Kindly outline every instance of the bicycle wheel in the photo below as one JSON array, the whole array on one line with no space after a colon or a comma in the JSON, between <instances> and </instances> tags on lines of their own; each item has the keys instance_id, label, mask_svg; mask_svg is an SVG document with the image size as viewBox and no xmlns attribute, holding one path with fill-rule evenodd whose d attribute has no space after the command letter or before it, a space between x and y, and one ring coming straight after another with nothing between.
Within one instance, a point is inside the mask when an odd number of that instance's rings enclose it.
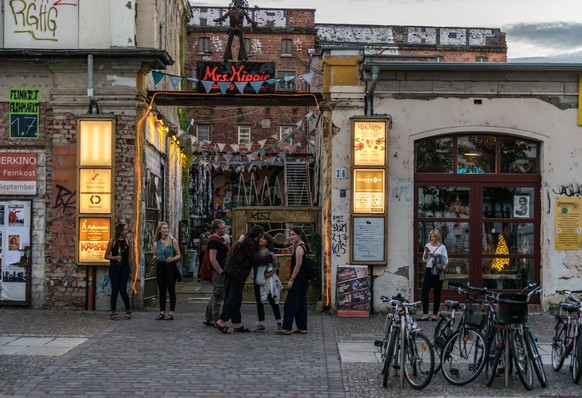
<instances>
[{"instance_id":1,"label":"bicycle wheel","mask_svg":"<svg viewBox=\"0 0 582 398\"><path fill-rule=\"evenodd\" d=\"M566 334L565 325L563 321L559 321L555 327L554 336L552 341L551 356L551 361L553 370L558 371L560 370L566 357L565 352L566 352L565 341Z\"/></svg>"},{"instance_id":2,"label":"bicycle wheel","mask_svg":"<svg viewBox=\"0 0 582 398\"><path fill-rule=\"evenodd\" d=\"M516 367L516 371L522 383L527 390L532 390L534 381L533 367L531 359L528 355L523 334L521 329L511 329L511 343L510 341L511 352Z\"/></svg>"},{"instance_id":3,"label":"bicycle wheel","mask_svg":"<svg viewBox=\"0 0 582 398\"><path fill-rule=\"evenodd\" d=\"M388 382L390 374L390 370L392 366L394 359L394 350L397 343L398 333L399 327L395 326L391 328L390 336L388 339L388 345L386 351L384 355L382 368L383 378L383 387L387 387Z\"/></svg>"},{"instance_id":4,"label":"bicycle wheel","mask_svg":"<svg viewBox=\"0 0 582 398\"><path fill-rule=\"evenodd\" d=\"M547 386L547 380L543 364L536 341L530 328L529 327L524 330L524 337L528 355L531 359L531 362L541 386L544 388Z\"/></svg>"},{"instance_id":5,"label":"bicycle wheel","mask_svg":"<svg viewBox=\"0 0 582 398\"><path fill-rule=\"evenodd\" d=\"M486 363L486 385L490 387L498 373L498 369L504 369L505 365L504 345L502 339L501 332L496 332L491 335L487 347L487 351L488 353Z\"/></svg>"},{"instance_id":6,"label":"bicycle wheel","mask_svg":"<svg viewBox=\"0 0 582 398\"><path fill-rule=\"evenodd\" d=\"M446 342L441 355L441 370L445 379L452 384L460 386L467 384L477 378L484 368L486 361L486 345L483 336L476 330L465 328L461 328L453 333Z\"/></svg>"},{"instance_id":7,"label":"bicycle wheel","mask_svg":"<svg viewBox=\"0 0 582 398\"><path fill-rule=\"evenodd\" d=\"M391 333L393 319L390 314L386 316L386 321L384 331L384 339L382 340L381 351L381 373L384 374L385 372L385 367L389 361L386 361L386 355L389 344Z\"/></svg>"},{"instance_id":8,"label":"bicycle wheel","mask_svg":"<svg viewBox=\"0 0 582 398\"><path fill-rule=\"evenodd\" d=\"M441 367L441 363L440 359L445 342L452 333L452 320L447 317L441 316L441 317L435 329L433 343L433 348L435 355L435 368L434 373L437 373Z\"/></svg>"},{"instance_id":9,"label":"bicycle wheel","mask_svg":"<svg viewBox=\"0 0 582 398\"><path fill-rule=\"evenodd\" d=\"M579 355L580 351L580 347L582 344L582 334L578 334L576 338L576 348L572 350L571 357L571 374L573 382L577 385L580 380L581 374L580 361L580 357Z\"/></svg>"},{"instance_id":10,"label":"bicycle wheel","mask_svg":"<svg viewBox=\"0 0 582 398\"><path fill-rule=\"evenodd\" d=\"M434 357L434 353L430 341L427 336L419 332L413 332L406 337L403 350L405 354L404 361L401 366L406 379L409 385L415 389L420 390L428 385L433 375L435 366Z\"/></svg>"},{"instance_id":11,"label":"bicycle wheel","mask_svg":"<svg viewBox=\"0 0 582 398\"><path fill-rule=\"evenodd\" d=\"M405 359L405 349L404 351L405 337L407 332L406 329L405 317L401 315L401 326L399 338L399 343L397 349L397 354L398 362L397 367L399 370L399 377L400 387L403 387L404 379L404 373L403 366Z\"/></svg>"}]
</instances>

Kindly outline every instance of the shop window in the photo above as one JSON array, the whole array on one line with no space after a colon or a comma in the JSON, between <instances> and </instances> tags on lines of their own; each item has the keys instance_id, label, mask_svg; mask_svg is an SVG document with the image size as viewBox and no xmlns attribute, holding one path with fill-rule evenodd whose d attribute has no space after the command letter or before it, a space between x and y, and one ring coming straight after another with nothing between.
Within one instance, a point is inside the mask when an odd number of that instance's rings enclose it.
<instances>
[{"instance_id":1,"label":"shop window","mask_svg":"<svg viewBox=\"0 0 582 398\"><path fill-rule=\"evenodd\" d=\"M465 136L457 138L457 168L456 170L458 174L486 174L495 172L495 158L496 151L495 144L496 140L495 137L479 135L473 136Z\"/></svg>"},{"instance_id":2,"label":"shop window","mask_svg":"<svg viewBox=\"0 0 582 398\"><path fill-rule=\"evenodd\" d=\"M510 138L503 138L501 142L501 173L539 173L539 146L537 143L526 141L526 140L509 137Z\"/></svg>"},{"instance_id":3,"label":"shop window","mask_svg":"<svg viewBox=\"0 0 582 398\"><path fill-rule=\"evenodd\" d=\"M447 137L445 138L430 138L417 142L415 146L416 172L430 172L451 173L453 168L453 137Z\"/></svg>"}]
</instances>

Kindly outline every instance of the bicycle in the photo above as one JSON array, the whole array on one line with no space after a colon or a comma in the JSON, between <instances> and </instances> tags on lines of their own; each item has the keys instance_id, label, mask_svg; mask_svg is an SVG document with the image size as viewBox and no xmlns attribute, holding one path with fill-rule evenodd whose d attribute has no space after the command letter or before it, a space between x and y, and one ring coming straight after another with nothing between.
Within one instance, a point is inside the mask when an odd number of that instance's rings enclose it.
<instances>
[{"instance_id":1,"label":"bicycle","mask_svg":"<svg viewBox=\"0 0 582 398\"><path fill-rule=\"evenodd\" d=\"M433 349L438 358L435 364L435 373L439 372L441 368L440 359L442 355L442 350L447 339L452 334L456 316L456 312L460 307L460 302L452 300L445 300L444 305L449 310L450 314L439 313L439 319L433 335ZM460 293L463 289L455 286L451 288Z\"/></svg>"},{"instance_id":2,"label":"bicycle","mask_svg":"<svg viewBox=\"0 0 582 398\"><path fill-rule=\"evenodd\" d=\"M490 296L491 301L496 304L491 306L496 309L494 319L491 325L490 339L488 343L487 378L487 386L491 385L497 373L497 368L501 364L505 377L505 385L508 386L512 360L515 366L516 371L522 383L527 390L532 390L534 381L534 370L543 388L546 384L545 374L535 339L527 323L528 305L531 296L542 291L541 287L536 287L527 294L522 293L536 285L528 285L520 294L506 293L495 293Z\"/></svg>"},{"instance_id":3,"label":"bicycle","mask_svg":"<svg viewBox=\"0 0 582 398\"><path fill-rule=\"evenodd\" d=\"M581 294L582 291L559 290L555 293L567 296L567 301L560 303L560 307L566 314L565 316L560 314L556 316L556 323L552 345L551 357L552 367L556 372L560 370L566 357L570 356L570 370L573 382L577 384L580 380L582 365L582 329L581 325L582 319L582 299L574 294Z\"/></svg>"},{"instance_id":4,"label":"bicycle","mask_svg":"<svg viewBox=\"0 0 582 398\"><path fill-rule=\"evenodd\" d=\"M399 369L400 386L402 387L405 379L412 388L421 389L428 385L434 372L434 352L428 337L421 333L412 317L411 308L419 306L421 302L408 303L400 294L390 299L384 296L380 297L384 303L391 304L394 308L392 312L387 314L384 333L384 340L374 342L381 350L381 371L383 375L383 387L387 386L391 369Z\"/></svg>"},{"instance_id":5,"label":"bicycle","mask_svg":"<svg viewBox=\"0 0 582 398\"><path fill-rule=\"evenodd\" d=\"M486 351L486 341L481 332L484 327L487 320L487 308L483 300L474 298L469 295L468 291L484 294L488 289L474 288L467 284L467 290L459 288L457 291L466 295L468 299L456 331L450 334L443 346L441 354L441 368L443 376L449 383L461 386L469 383L477 378L482 371L485 365Z\"/></svg>"}]
</instances>

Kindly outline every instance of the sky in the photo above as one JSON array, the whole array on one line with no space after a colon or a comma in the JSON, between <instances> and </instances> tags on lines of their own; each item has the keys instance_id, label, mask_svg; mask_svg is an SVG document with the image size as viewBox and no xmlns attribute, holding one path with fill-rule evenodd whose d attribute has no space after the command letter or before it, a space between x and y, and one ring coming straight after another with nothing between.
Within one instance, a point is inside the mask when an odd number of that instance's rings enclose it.
<instances>
[{"instance_id":1,"label":"sky","mask_svg":"<svg viewBox=\"0 0 582 398\"><path fill-rule=\"evenodd\" d=\"M526 62L569 62L582 63L582 0L247 0L250 7L269 8L297 8L316 9L315 23L361 24L366 25L400 25L423 26L499 28L506 33L509 61ZM231 0L197 1L190 0L191 5L204 6L227 7Z\"/></svg>"}]
</instances>

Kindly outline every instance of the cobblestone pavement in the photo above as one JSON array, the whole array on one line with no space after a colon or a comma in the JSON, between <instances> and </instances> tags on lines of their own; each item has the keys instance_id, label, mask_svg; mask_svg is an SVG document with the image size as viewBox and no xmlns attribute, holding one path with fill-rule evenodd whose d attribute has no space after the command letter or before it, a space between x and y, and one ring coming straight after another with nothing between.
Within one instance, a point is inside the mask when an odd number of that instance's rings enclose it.
<instances>
[{"instance_id":1,"label":"cobblestone pavement","mask_svg":"<svg viewBox=\"0 0 582 398\"><path fill-rule=\"evenodd\" d=\"M388 388L383 389L373 341L381 336L384 318L378 314L367 318L343 318L325 314L310 312L308 335L279 336L275 334L272 314L267 310L268 332L224 335L202 324L204 304L186 294L180 294L175 321L155 321L156 309L138 312L132 320L110 321L106 312L60 312L20 309L0 309L0 336L79 337L88 340L59 357L11 355L0 355L0 397L117 397L121 396L166 397L384 397L402 396L445 397L581 396L582 386L572 384L566 365L557 373L546 366L549 382L548 388L525 391L516 375L511 378L509 387L505 387L502 380L496 380L492 387L486 387L482 378L467 386L457 387L449 384L438 374L427 388L418 392L406 385L401 388L393 380ZM548 315L530 315L530 321L544 349L552 336L553 318ZM243 323L249 327L255 326L256 314L254 304L243 306ZM433 322L421 323L428 335L432 334ZM356 347L356 352L348 353L340 351L340 347Z\"/></svg>"}]
</instances>

